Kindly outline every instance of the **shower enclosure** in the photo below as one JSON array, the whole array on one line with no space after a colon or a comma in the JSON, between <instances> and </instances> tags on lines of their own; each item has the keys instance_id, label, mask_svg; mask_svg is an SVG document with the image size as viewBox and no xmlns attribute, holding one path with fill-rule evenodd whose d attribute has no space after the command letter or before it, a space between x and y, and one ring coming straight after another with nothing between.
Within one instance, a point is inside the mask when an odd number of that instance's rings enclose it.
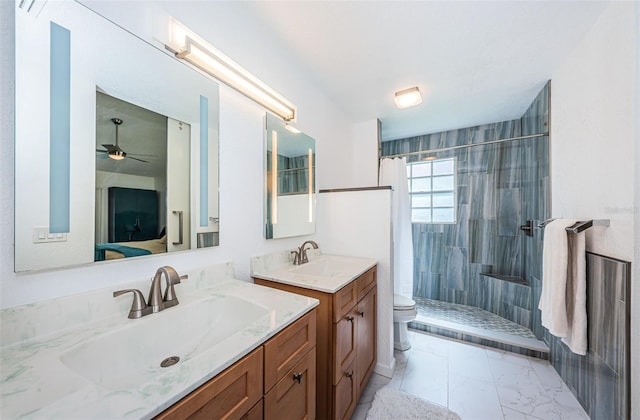
<instances>
[{"instance_id":1,"label":"shower enclosure","mask_svg":"<svg viewBox=\"0 0 640 420\"><path fill-rule=\"evenodd\" d=\"M420 315L412 327L474 341L465 331L482 330L482 344L496 336L496 347L507 348L509 334L534 340L542 338L543 333L537 308L541 287L542 235L536 224L549 217L549 138L548 109L549 87L548 83L520 119L391 141L382 143L382 156L406 155L413 211L412 221L414 252L414 298L418 305ZM454 332L422 322L427 317L461 325ZM447 185L446 174L437 170L439 162L452 168L452 185ZM534 346L519 352L544 357L531 350Z\"/></svg>"}]
</instances>

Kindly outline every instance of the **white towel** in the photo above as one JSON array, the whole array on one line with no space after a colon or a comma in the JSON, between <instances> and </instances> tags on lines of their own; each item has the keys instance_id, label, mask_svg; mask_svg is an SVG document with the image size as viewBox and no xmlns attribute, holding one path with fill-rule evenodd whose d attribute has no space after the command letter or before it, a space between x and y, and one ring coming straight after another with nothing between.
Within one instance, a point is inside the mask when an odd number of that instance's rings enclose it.
<instances>
[{"instance_id":1,"label":"white towel","mask_svg":"<svg viewBox=\"0 0 640 420\"><path fill-rule=\"evenodd\" d=\"M542 325L548 329L551 334L562 338L572 351L582 355L586 354L587 319L586 314L586 273L585 236L584 232L577 234L566 232L565 228L574 224L577 220L567 219L557 219L546 225L543 252L543 268L542 291L538 307L541 311Z\"/></svg>"},{"instance_id":2,"label":"white towel","mask_svg":"<svg viewBox=\"0 0 640 420\"><path fill-rule=\"evenodd\" d=\"M587 351L587 335L586 284L585 231L576 234L570 233L568 236L568 265L566 295L567 317L568 328L566 336L562 340L569 348L573 352L580 355L585 355Z\"/></svg>"}]
</instances>

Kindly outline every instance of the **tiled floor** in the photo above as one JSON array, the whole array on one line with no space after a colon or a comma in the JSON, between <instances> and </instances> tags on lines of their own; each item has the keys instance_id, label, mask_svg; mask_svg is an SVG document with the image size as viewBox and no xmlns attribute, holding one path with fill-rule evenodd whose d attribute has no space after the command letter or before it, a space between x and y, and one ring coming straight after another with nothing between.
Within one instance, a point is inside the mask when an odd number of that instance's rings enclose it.
<instances>
[{"instance_id":1,"label":"tiled floor","mask_svg":"<svg viewBox=\"0 0 640 420\"><path fill-rule=\"evenodd\" d=\"M516 323L479 308L463 305L435 300L419 297L414 297L419 314L423 316L461 324L483 329L522 337L536 339L531 330Z\"/></svg>"},{"instance_id":2,"label":"tiled floor","mask_svg":"<svg viewBox=\"0 0 640 420\"><path fill-rule=\"evenodd\" d=\"M396 352L396 370L392 379L373 374L355 410L352 420L364 420L375 392L382 387L391 387L447 407L460 415L463 420L583 420L589 418L557 373L547 361L460 342L416 332L410 331L412 348L405 352Z\"/></svg>"}]
</instances>

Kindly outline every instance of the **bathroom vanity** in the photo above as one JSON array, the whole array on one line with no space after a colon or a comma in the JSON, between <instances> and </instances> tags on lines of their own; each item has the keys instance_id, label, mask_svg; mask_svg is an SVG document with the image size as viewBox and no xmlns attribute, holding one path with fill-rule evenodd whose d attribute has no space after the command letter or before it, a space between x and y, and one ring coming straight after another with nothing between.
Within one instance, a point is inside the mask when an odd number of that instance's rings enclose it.
<instances>
[{"instance_id":1,"label":"bathroom vanity","mask_svg":"<svg viewBox=\"0 0 640 420\"><path fill-rule=\"evenodd\" d=\"M287 417L293 419L310 419L315 415L316 335L316 315L315 310L305 315L223 372L195 390L156 418L160 420L241 418L249 420L268 419L282 419L282 413L287 413Z\"/></svg>"},{"instance_id":2,"label":"bathroom vanity","mask_svg":"<svg viewBox=\"0 0 640 420\"><path fill-rule=\"evenodd\" d=\"M231 263L188 272L188 279L175 287L180 304L137 320L127 318L132 299L113 298L111 288L3 310L0 319L2 323L0 418L107 418L132 419L204 417L217 418L232 411L234 418L282 418L283 410L303 416L315 410L315 324L317 300L233 279L233 268ZM126 284L130 288L145 290L149 287L149 280ZM167 367L160 366L171 356L179 357L179 362Z\"/></svg>"},{"instance_id":3,"label":"bathroom vanity","mask_svg":"<svg viewBox=\"0 0 640 420\"><path fill-rule=\"evenodd\" d=\"M310 263L296 266L274 263L273 257L268 257L265 265L254 256L253 267L254 283L318 299L320 303L317 309L317 387L316 419L349 419L370 377L376 362L376 345L377 265L376 260L328 255L323 255L310 258Z\"/></svg>"}]
</instances>

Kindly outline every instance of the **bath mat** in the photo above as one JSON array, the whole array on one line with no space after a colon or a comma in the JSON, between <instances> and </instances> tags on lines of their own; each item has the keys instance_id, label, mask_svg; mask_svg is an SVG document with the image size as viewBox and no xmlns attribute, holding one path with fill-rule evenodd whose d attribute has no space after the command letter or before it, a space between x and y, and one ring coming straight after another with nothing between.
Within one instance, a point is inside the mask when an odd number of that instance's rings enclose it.
<instances>
[{"instance_id":1,"label":"bath mat","mask_svg":"<svg viewBox=\"0 0 640 420\"><path fill-rule=\"evenodd\" d=\"M391 389L387 388L382 388L376 392L374 399L366 417L367 420L388 420L392 419L403 420L461 420L460 416L444 407L427 401L415 396Z\"/></svg>"}]
</instances>

